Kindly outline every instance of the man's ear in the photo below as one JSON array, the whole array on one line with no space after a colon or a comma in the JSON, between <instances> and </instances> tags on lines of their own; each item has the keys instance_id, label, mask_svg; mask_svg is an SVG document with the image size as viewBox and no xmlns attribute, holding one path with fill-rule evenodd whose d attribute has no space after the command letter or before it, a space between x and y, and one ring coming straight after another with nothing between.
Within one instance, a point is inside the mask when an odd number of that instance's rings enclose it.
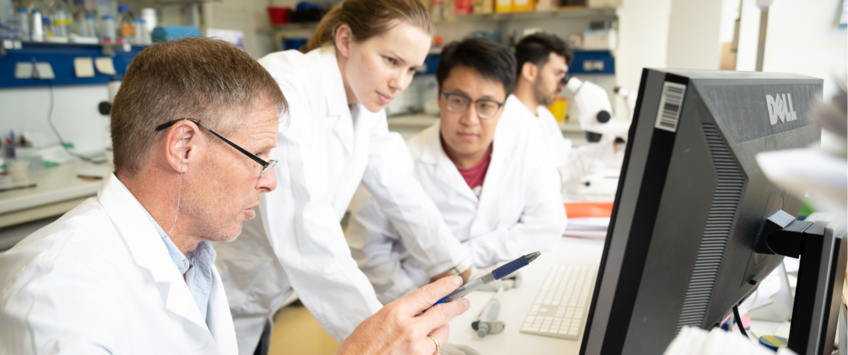
<instances>
[{"instance_id":1,"label":"man's ear","mask_svg":"<svg viewBox=\"0 0 848 355\"><path fill-rule=\"evenodd\" d=\"M165 157L169 166L176 172L186 172L193 161L198 159L199 153L205 148L201 142L201 137L197 134L199 130L198 126L193 122L188 120L184 120L175 124L168 129L165 141Z\"/></svg>"},{"instance_id":2,"label":"man's ear","mask_svg":"<svg viewBox=\"0 0 848 355\"><path fill-rule=\"evenodd\" d=\"M535 82L538 75L539 68L533 63L528 61L523 64L521 70L521 77L531 83Z\"/></svg>"},{"instance_id":3,"label":"man's ear","mask_svg":"<svg viewBox=\"0 0 848 355\"><path fill-rule=\"evenodd\" d=\"M349 57L350 51L350 45L353 40L352 35L350 28L347 24L341 24L336 30L334 39L336 48L339 53L346 58Z\"/></svg>"}]
</instances>

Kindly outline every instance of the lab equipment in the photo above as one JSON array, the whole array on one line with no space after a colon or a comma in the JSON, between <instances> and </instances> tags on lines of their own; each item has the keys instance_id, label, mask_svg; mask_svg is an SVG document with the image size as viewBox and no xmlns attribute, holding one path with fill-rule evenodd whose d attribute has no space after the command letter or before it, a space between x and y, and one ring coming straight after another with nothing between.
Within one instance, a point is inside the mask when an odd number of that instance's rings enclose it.
<instances>
[{"instance_id":1,"label":"lab equipment","mask_svg":"<svg viewBox=\"0 0 848 355\"><path fill-rule=\"evenodd\" d=\"M45 38L43 23L42 10L38 9L31 9L31 19L32 27L31 32L30 39L35 42L43 42Z\"/></svg>"},{"instance_id":2,"label":"lab equipment","mask_svg":"<svg viewBox=\"0 0 848 355\"><path fill-rule=\"evenodd\" d=\"M153 42L162 42L187 37L200 36L200 31L198 27L194 26L172 26L159 26L154 29L152 38Z\"/></svg>"},{"instance_id":3,"label":"lab equipment","mask_svg":"<svg viewBox=\"0 0 848 355\"><path fill-rule=\"evenodd\" d=\"M523 333L541 335L572 340L577 340L588 309L588 303L592 296L594 279L597 274L597 268L582 266L561 265L555 267L551 270L536 297L520 330Z\"/></svg>"},{"instance_id":4,"label":"lab equipment","mask_svg":"<svg viewBox=\"0 0 848 355\"><path fill-rule=\"evenodd\" d=\"M801 244L796 235L783 227L795 223L805 191L783 190L765 178L754 157L761 152L805 147L820 141L821 130L809 118L812 105L822 90L822 79L790 74L696 70L645 69L626 153L608 233L583 339L580 355L661 353L684 325L709 329L726 317L733 308L758 289L759 282L782 263L785 252L771 243L777 238ZM788 347L800 354L830 354L836 324L827 317L832 315L829 295L836 285L842 285L845 274L829 271L845 267L844 227L815 225L807 229L804 259L821 260L818 266L800 270L791 328L802 334L790 334ZM782 105L769 109L767 95L781 95ZM804 286L806 272L818 278ZM770 114L781 116L770 121Z\"/></svg>"},{"instance_id":5,"label":"lab equipment","mask_svg":"<svg viewBox=\"0 0 848 355\"><path fill-rule=\"evenodd\" d=\"M54 42L68 42L69 30L72 24L72 19L70 15L70 11L65 1L66 0L54 0L51 10L50 18L52 22L52 37Z\"/></svg>"},{"instance_id":6,"label":"lab equipment","mask_svg":"<svg viewBox=\"0 0 848 355\"><path fill-rule=\"evenodd\" d=\"M633 115L635 112L635 107L638 95L635 91L631 91L625 88L618 86L616 86L613 91L616 94L624 99L628 108L629 112L628 118L632 120Z\"/></svg>"},{"instance_id":7,"label":"lab equipment","mask_svg":"<svg viewBox=\"0 0 848 355\"><path fill-rule=\"evenodd\" d=\"M585 133L587 141L592 142L599 142L603 134L608 134L623 138L628 136L629 122L619 122L612 120L613 114L613 110L607 92L598 85L588 81L583 81L575 77L565 77L566 87L574 93L574 103L580 113L578 119L581 128Z\"/></svg>"},{"instance_id":8,"label":"lab equipment","mask_svg":"<svg viewBox=\"0 0 848 355\"><path fill-rule=\"evenodd\" d=\"M101 42L105 44L110 44L115 42L116 29L115 24L114 15L103 15L101 18L101 22L102 26L101 31Z\"/></svg>"},{"instance_id":9,"label":"lab equipment","mask_svg":"<svg viewBox=\"0 0 848 355\"><path fill-rule=\"evenodd\" d=\"M478 319L471 324L472 328L477 331L477 333L480 338L484 338L490 334L496 334L500 333L505 329L505 325L503 321L498 321L501 297L504 291L503 287L500 287L497 292L490 301L483 309Z\"/></svg>"},{"instance_id":10,"label":"lab equipment","mask_svg":"<svg viewBox=\"0 0 848 355\"><path fill-rule=\"evenodd\" d=\"M134 36L134 44L139 45L146 45L145 41L144 30L144 19L140 18L135 18L133 20L134 32L133 30Z\"/></svg>"},{"instance_id":11,"label":"lab equipment","mask_svg":"<svg viewBox=\"0 0 848 355\"><path fill-rule=\"evenodd\" d=\"M148 36L150 36L154 28L158 26L158 21L155 9L151 8L143 8L141 11L142 17L145 21L145 26L144 26Z\"/></svg>"},{"instance_id":12,"label":"lab equipment","mask_svg":"<svg viewBox=\"0 0 848 355\"><path fill-rule=\"evenodd\" d=\"M81 36L90 37L97 37L97 31L95 17L93 14L87 14L84 16L84 20L81 27L82 31Z\"/></svg>"},{"instance_id":13,"label":"lab equipment","mask_svg":"<svg viewBox=\"0 0 848 355\"><path fill-rule=\"evenodd\" d=\"M30 34L29 17L28 10L25 8L21 7L17 9L18 21L18 25L20 30L19 34L21 40L26 41L30 40Z\"/></svg>"},{"instance_id":14,"label":"lab equipment","mask_svg":"<svg viewBox=\"0 0 848 355\"><path fill-rule=\"evenodd\" d=\"M133 22L133 17L127 5L120 5L118 8L118 15L115 20L117 26L116 43L122 44L127 43L131 43L134 41L135 33L135 26Z\"/></svg>"},{"instance_id":15,"label":"lab equipment","mask_svg":"<svg viewBox=\"0 0 848 355\"><path fill-rule=\"evenodd\" d=\"M525 266L539 257L541 253L537 251L520 257L494 270L490 273L460 287L452 293L436 302L434 306L441 303L449 302L462 297L489 283L507 276L512 273Z\"/></svg>"}]
</instances>

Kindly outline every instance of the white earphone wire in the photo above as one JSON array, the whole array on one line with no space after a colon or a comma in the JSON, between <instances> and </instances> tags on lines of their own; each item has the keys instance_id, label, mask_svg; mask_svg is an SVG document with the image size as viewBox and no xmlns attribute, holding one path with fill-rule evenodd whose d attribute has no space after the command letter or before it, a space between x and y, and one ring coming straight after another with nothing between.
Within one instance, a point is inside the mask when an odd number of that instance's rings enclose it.
<instances>
[{"instance_id":1,"label":"white earphone wire","mask_svg":"<svg viewBox=\"0 0 848 355\"><path fill-rule=\"evenodd\" d=\"M182 133L181 138L182 142L181 147L180 175L179 179L178 198L177 202L176 211L173 224L168 233L169 239L175 227L180 208L181 190L183 171L184 148L185 138L184 134L185 130L185 120L188 118L184 118L182 124Z\"/></svg>"}]
</instances>

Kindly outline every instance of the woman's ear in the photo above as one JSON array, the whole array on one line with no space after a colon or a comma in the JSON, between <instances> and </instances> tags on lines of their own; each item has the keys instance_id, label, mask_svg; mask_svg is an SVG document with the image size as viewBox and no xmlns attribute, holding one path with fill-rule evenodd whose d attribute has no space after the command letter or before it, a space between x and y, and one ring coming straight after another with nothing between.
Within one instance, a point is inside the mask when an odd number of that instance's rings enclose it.
<instances>
[{"instance_id":1,"label":"woman's ear","mask_svg":"<svg viewBox=\"0 0 848 355\"><path fill-rule=\"evenodd\" d=\"M335 40L335 46L338 52L344 57L348 57L350 53L350 45L353 39L351 34L350 27L346 24L341 24L336 30L334 38Z\"/></svg>"},{"instance_id":2,"label":"woman's ear","mask_svg":"<svg viewBox=\"0 0 848 355\"><path fill-rule=\"evenodd\" d=\"M167 133L165 141L165 156L169 166L176 172L186 172L188 167L192 161L196 160L197 153L201 150L200 137L196 134L199 130L198 126L193 122L188 120L184 120L177 123L170 127Z\"/></svg>"}]
</instances>

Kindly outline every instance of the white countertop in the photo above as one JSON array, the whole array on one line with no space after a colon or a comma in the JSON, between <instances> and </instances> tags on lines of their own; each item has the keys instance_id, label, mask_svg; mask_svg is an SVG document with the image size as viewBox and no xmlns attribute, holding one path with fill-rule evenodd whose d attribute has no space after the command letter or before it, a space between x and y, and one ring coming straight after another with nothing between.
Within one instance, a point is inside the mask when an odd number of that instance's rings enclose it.
<instances>
[{"instance_id":1,"label":"white countertop","mask_svg":"<svg viewBox=\"0 0 848 355\"><path fill-rule=\"evenodd\" d=\"M521 270L523 282L519 288L504 291L502 298L499 318L505 322L506 326L503 332L480 339L477 334L471 327L471 323L476 320L486 303L494 296L494 292L473 292L465 297L472 303L470 309L450 322L450 330L449 343L466 345L483 354L491 355L504 354L578 354L581 344L581 340L571 340L520 333L519 329L527 314L550 269L556 265L592 266L598 267L603 251L604 241L588 240L563 237L550 253L544 253L534 262Z\"/></svg>"},{"instance_id":2,"label":"white countertop","mask_svg":"<svg viewBox=\"0 0 848 355\"><path fill-rule=\"evenodd\" d=\"M31 172L31 181L36 183L37 187L0 192L0 214L42 206L71 199L96 195L103 181L89 181L78 178L77 175L81 173L85 175L107 176L111 171L111 166L104 164L97 164L78 162L74 162L38 171Z\"/></svg>"}]
</instances>

